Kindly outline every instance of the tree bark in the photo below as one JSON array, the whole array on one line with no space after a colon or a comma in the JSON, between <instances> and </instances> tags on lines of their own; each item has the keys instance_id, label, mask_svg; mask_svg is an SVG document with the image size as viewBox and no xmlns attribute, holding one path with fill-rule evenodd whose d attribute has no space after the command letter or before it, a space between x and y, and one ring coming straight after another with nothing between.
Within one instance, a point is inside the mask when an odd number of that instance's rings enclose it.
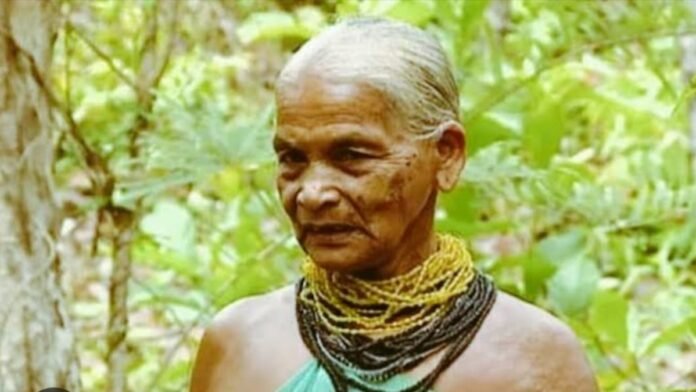
<instances>
[{"instance_id":1,"label":"tree bark","mask_svg":"<svg viewBox=\"0 0 696 392\"><path fill-rule=\"evenodd\" d=\"M6 392L28 392L50 387L62 387L73 392L79 390L79 374L73 335L60 282L61 270L60 261L55 251L59 214L54 196L52 173L53 156L51 103L46 83L51 62L52 46L55 36L58 7L56 2L42 1L4 0L0 2L0 390Z\"/></svg>"}]
</instances>

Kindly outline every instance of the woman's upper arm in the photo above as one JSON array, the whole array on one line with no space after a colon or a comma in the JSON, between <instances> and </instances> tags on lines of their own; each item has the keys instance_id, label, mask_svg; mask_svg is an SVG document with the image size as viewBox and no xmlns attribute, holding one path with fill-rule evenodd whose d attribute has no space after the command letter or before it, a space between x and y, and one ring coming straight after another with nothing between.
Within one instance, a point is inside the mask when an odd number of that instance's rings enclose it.
<instances>
[{"instance_id":1,"label":"woman's upper arm","mask_svg":"<svg viewBox=\"0 0 696 392\"><path fill-rule=\"evenodd\" d=\"M222 311L206 330L199 346L191 377L190 392L214 392L223 391L228 392L234 388L233 380L238 372L237 366L241 363L237 355L239 338L237 331L239 327L232 316L237 312Z\"/></svg>"},{"instance_id":2,"label":"woman's upper arm","mask_svg":"<svg viewBox=\"0 0 696 392\"><path fill-rule=\"evenodd\" d=\"M545 386L539 389L545 391L570 390L581 392L597 392L598 388L595 376L582 347L574 333L566 325L558 325L546 331L544 349L536 357L545 362L545 371L540 374L539 384Z\"/></svg>"},{"instance_id":3,"label":"woman's upper arm","mask_svg":"<svg viewBox=\"0 0 696 392\"><path fill-rule=\"evenodd\" d=\"M212 328L208 328L205 333L200 344L193 369L190 386L190 392L213 392L217 390L216 380L219 383L217 372L218 368L223 361L225 354L225 350L220 341L217 333Z\"/></svg>"}]
</instances>

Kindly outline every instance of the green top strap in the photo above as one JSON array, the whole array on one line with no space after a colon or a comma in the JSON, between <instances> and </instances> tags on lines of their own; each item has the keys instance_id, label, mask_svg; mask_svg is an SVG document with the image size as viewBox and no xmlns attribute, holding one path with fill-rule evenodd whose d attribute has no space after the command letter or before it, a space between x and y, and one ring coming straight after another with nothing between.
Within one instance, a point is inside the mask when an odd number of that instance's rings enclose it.
<instances>
[{"instance_id":1,"label":"green top strap","mask_svg":"<svg viewBox=\"0 0 696 392\"><path fill-rule=\"evenodd\" d=\"M316 360L312 360L302 367L300 371L281 387L276 392L330 392L334 391L332 384L328 375ZM405 377L401 376L396 376L381 383L375 383L370 386L385 392L397 392L410 386L413 383ZM351 388L351 392L356 391Z\"/></svg>"}]
</instances>

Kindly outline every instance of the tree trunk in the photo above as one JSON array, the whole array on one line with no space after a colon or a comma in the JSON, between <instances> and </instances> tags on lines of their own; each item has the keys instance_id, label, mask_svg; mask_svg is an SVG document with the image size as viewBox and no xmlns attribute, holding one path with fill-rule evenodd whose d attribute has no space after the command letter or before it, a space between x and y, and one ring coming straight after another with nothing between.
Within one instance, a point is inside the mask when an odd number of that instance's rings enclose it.
<instances>
[{"instance_id":1,"label":"tree trunk","mask_svg":"<svg viewBox=\"0 0 696 392\"><path fill-rule=\"evenodd\" d=\"M62 387L73 392L79 390L79 375L73 334L66 310L65 300L60 285L60 261L55 251L55 240L59 222L58 211L54 196L51 169L53 162L51 104L46 83L49 71L58 10L56 2L44 1L4 0L0 2L0 392L32 392L51 387Z\"/></svg>"}]
</instances>

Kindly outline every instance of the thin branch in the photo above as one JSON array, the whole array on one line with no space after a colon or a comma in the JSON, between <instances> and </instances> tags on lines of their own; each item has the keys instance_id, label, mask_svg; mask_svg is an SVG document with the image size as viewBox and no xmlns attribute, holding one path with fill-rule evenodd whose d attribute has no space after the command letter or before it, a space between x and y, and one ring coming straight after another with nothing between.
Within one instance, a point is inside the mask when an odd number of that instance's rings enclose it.
<instances>
[{"instance_id":1,"label":"thin branch","mask_svg":"<svg viewBox=\"0 0 696 392\"><path fill-rule=\"evenodd\" d=\"M159 66L154 79L153 85L157 86L164 74L169 64L174 47L176 35L176 28L178 20L179 12L179 8L180 2L175 2L173 6L169 29L169 38L162 61Z\"/></svg>"},{"instance_id":2,"label":"thin branch","mask_svg":"<svg viewBox=\"0 0 696 392\"><path fill-rule=\"evenodd\" d=\"M175 2L171 11L169 27L169 34L168 41L163 54L157 62L156 53L156 41L158 30L158 23L159 3L155 3L155 14L150 20L147 33L141 50L136 92L140 109L136 118L135 122L130 131L129 146L129 151L132 158L139 154L137 143L141 135L146 129L149 122L146 118L145 113L151 112L154 99L153 91L159 84L165 72L170 60L173 50L176 37L176 30L178 18L179 2ZM150 61L159 63L153 68L154 72L149 72L148 63Z\"/></svg>"},{"instance_id":3,"label":"thin branch","mask_svg":"<svg viewBox=\"0 0 696 392\"><path fill-rule=\"evenodd\" d=\"M112 71L125 83L129 86L135 91L137 91L137 87L136 83L117 66L109 55L101 49L82 32L73 25L68 23L69 26L71 26L71 31L91 49L99 58L103 60Z\"/></svg>"},{"instance_id":4,"label":"thin branch","mask_svg":"<svg viewBox=\"0 0 696 392\"><path fill-rule=\"evenodd\" d=\"M71 86L70 67L72 56L72 51L71 42L69 38L72 31L72 25L66 20L64 26L63 42L65 53L65 66L64 70L65 94L64 98L65 104L65 108L67 112L72 113Z\"/></svg>"}]
</instances>

